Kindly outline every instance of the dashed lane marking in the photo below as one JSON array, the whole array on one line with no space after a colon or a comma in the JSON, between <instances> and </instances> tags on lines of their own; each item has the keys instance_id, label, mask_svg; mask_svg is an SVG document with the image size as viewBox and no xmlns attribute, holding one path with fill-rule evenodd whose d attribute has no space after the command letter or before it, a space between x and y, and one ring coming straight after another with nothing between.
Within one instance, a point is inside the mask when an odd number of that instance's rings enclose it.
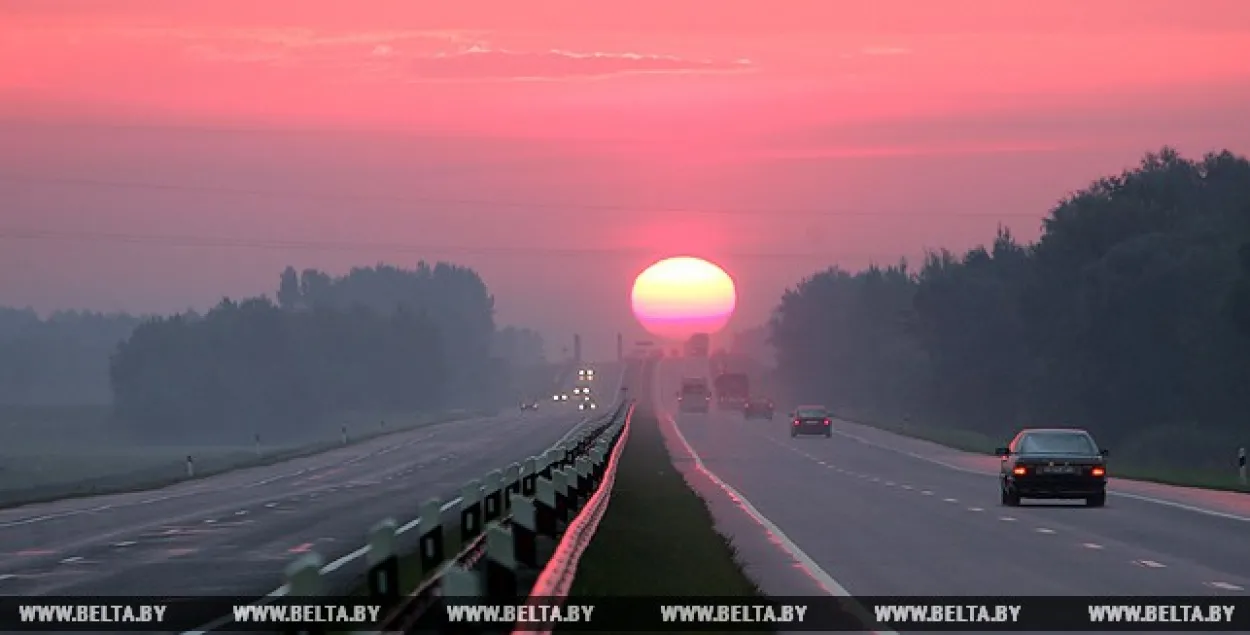
<instances>
[{"instance_id":1,"label":"dashed lane marking","mask_svg":"<svg viewBox=\"0 0 1250 635\"><path fill-rule=\"evenodd\" d=\"M1000 516L999 519L1000 521L1009 522L1015 522L1017 519L1013 517L1009 516Z\"/></svg>"},{"instance_id":2,"label":"dashed lane marking","mask_svg":"<svg viewBox=\"0 0 1250 635\"><path fill-rule=\"evenodd\" d=\"M1055 530L1043 527L1035 528L1036 533L1047 534L1056 534Z\"/></svg>"},{"instance_id":3,"label":"dashed lane marking","mask_svg":"<svg viewBox=\"0 0 1250 635\"><path fill-rule=\"evenodd\" d=\"M929 490L922 490L920 493L925 496L929 496L933 495L933 492Z\"/></svg>"},{"instance_id":4,"label":"dashed lane marking","mask_svg":"<svg viewBox=\"0 0 1250 635\"><path fill-rule=\"evenodd\" d=\"M1219 581L1213 581L1209 582L1206 582L1205 585L1217 589L1231 591L1241 591L1245 589L1241 586L1230 583ZM4 576L0 576L1 580Z\"/></svg>"},{"instance_id":5,"label":"dashed lane marking","mask_svg":"<svg viewBox=\"0 0 1250 635\"><path fill-rule=\"evenodd\" d=\"M235 515L238 516L247 515L249 511L245 510L240 510L235 512Z\"/></svg>"},{"instance_id":6,"label":"dashed lane marking","mask_svg":"<svg viewBox=\"0 0 1250 635\"><path fill-rule=\"evenodd\" d=\"M278 506L278 503L272 502L268 503L267 502L264 506L267 508L273 508Z\"/></svg>"},{"instance_id":7,"label":"dashed lane marking","mask_svg":"<svg viewBox=\"0 0 1250 635\"><path fill-rule=\"evenodd\" d=\"M217 522L217 520L215 519L207 519L203 521L206 524L213 524Z\"/></svg>"},{"instance_id":8,"label":"dashed lane marking","mask_svg":"<svg viewBox=\"0 0 1250 635\"><path fill-rule=\"evenodd\" d=\"M57 552L55 550L41 549L27 549L15 553L16 556L26 557L52 555Z\"/></svg>"},{"instance_id":9,"label":"dashed lane marking","mask_svg":"<svg viewBox=\"0 0 1250 635\"><path fill-rule=\"evenodd\" d=\"M1095 550L1099 550L1104 549L1102 545L1095 543L1087 543L1089 542L1081 544L1085 548Z\"/></svg>"},{"instance_id":10,"label":"dashed lane marking","mask_svg":"<svg viewBox=\"0 0 1250 635\"><path fill-rule=\"evenodd\" d=\"M1167 565L1151 560L1137 560L1133 562L1140 566L1148 568L1165 568Z\"/></svg>"},{"instance_id":11,"label":"dashed lane marking","mask_svg":"<svg viewBox=\"0 0 1250 635\"><path fill-rule=\"evenodd\" d=\"M16 578L18 576L11 574L0 574L0 581Z\"/></svg>"},{"instance_id":12,"label":"dashed lane marking","mask_svg":"<svg viewBox=\"0 0 1250 635\"><path fill-rule=\"evenodd\" d=\"M913 486L906 484L905 484L901 486L901 487L906 490L912 490L914 489Z\"/></svg>"},{"instance_id":13,"label":"dashed lane marking","mask_svg":"<svg viewBox=\"0 0 1250 635\"><path fill-rule=\"evenodd\" d=\"M945 498L944 497L943 502L950 503L958 503L958 500L953 498Z\"/></svg>"},{"instance_id":14,"label":"dashed lane marking","mask_svg":"<svg viewBox=\"0 0 1250 635\"><path fill-rule=\"evenodd\" d=\"M985 508L977 507L967 507L968 511L973 512L983 512Z\"/></svg>"},{"instance_id":15,"label":"dashed lane marking","mask_svg":"<svg viewBox=\"0 0 1250 635\"><path fill-rule=\"evenodd\" d=\"M895 482L891 481L887 481L886 480L885 485L890 486L894 486L896 485Z\"/></svg>"},{"instance_id":16,"label":"dashed lane marking","mask_svg":"<svg viewBox=\"0 0 1250 635\"><path fill-rule=\"evenodd\" d=\"M113 544L114 547L127 547L136 544L136 541L122 541Z\"/></svg>"},{"instance_id":17,"label":"dashed lane marking","mask_svg":"<svg viewBox=\"0 0 1250 635\"><path fill-rule=\"evenodd\" d=\"M81 556L75 556L73 557L69 557L61 560L60 562L64 564L71 564L83 561L85 558Z\"/></svg>"}]
</instances>

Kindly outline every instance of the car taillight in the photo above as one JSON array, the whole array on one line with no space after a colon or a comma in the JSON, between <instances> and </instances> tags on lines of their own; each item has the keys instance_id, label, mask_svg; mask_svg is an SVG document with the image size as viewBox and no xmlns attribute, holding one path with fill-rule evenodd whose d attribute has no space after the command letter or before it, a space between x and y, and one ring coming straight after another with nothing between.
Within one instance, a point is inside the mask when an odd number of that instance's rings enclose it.
<instances>
[{"instance_id":1,"label":"car taillight","mask_svg":"<svg viewBox=\"0 0 1250 635\"><path fill-rule=\"evenodd\" d=\"M831 424L831 420L827 418L823 420L823 424L826 426L830 426Z\"/></svg>"},{"instance_id":2,"label":"car taillight","mask_svg":"<svg viewBox=\"0 0 1250 635\"><path fill-rule=\"evenodd\" d=\"M1104 467L1093 467L1091 471L1091 475L1098 477L1105 476L1106 472Z\"/></svg>"},{"instance_id":3,"label":"car taillight","mask_svg":"<svg viewBox=\"0 0 1250 635\"><path fill-rule=\"evenodd\" d=\"M796 419L793 421L793 425L797 427L798 426L800 426L801 422L800 420Z\"/></svg>"},{"instance_id":4,"label":"car taillight","mask_svg":"<svg viewBox=\"0 0 1250 635\"><path fill-rule=\"evenodd\" d=\"M1024 475L1027 473L1027 469L1022 466L1015 466L1012 471L1013 475Z\"/></svg>"}]
</instances>

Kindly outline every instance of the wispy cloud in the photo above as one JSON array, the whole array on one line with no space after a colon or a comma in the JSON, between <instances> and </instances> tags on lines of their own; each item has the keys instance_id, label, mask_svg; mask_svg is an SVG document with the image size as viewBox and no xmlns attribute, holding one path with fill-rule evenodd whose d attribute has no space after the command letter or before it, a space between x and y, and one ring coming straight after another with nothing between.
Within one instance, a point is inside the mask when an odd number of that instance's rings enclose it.
<instances>
[{"instance_id":1,"label":"wispy cloud","mask_svg":"<svg viewBox=\"0 0 1250 635\"><path fill-rule=\"evenodd\" d=\"M690 59L675 56L626 52L581 52L556 49L534 52L492 48L488 45L476 44L460 51L411 58L406 68L415 80L551 80L604 77L627 74L678 74L741 72L753 69L751 61L744 59L725 61Z\"/></svg>"}]
</instances>

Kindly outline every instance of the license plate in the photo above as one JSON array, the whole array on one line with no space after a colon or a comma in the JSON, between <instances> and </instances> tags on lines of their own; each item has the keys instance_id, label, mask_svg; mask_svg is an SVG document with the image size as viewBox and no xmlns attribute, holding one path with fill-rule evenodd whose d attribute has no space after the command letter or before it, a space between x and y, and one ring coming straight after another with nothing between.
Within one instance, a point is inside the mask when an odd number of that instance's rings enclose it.
<instances>
[{"instance_id":1,"label":"license plate","mask_svg":"<svg viewBox=\"0 0 1250 635\"><path fill-rule=\"evenodd\" d=\"M1075 466L1046 466L1041 468L1040 472L1047 474L1075 474L1077 470Z\"/></svg>"}]
</instances>

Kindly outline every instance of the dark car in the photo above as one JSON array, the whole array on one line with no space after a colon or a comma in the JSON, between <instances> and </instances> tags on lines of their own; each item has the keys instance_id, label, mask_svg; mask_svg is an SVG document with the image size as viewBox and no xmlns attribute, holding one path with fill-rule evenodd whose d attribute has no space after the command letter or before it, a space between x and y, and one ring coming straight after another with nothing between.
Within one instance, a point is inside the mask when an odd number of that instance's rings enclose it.
<instances>
[{"instance_id":1,"label":"dark car","mask_svg":"<svg viewBox=\"0 0 1250 635\"><path fill-rule=\"evenodd\" d=\"M532 410L538 410L538 401L522 401L519 408L523 411Z\"/></svg>"},{"instance_id":2,"label":"dark car","mask_svg":"<svg viewBox=\"0 0 1250 635\"><path fill-rule=\"evenodd\" d=\"M792 416L791 436L796 437L802 434L813 435L822 435L826 437L832 437L832 416L826 407L814 405L797 407Z\"/></svg>"},{"instance_id":3,"label":"dark car","mask_svg":"<svg viewBox=\"0 0 1250 635\"><path fill-rule=\"evenodd\" d=\"M744 418L748 420L753 419L765 419L772 420L774 417L774 405L771 400L762 398L752 398L747 401L743 410Z\"/></svg>"},{"instance_id":4,"label":"dark car","mask_svg":"<svg viewBox=\"0 0 1250 635\"><path fill-rule=\"evenodd\" d=\"M1091 435L1083 429L1026 429L1017 434L1008 447L998 449L997 453L1001 458L1000 488L1002 504L1009 506L1018 506L1022 499L1084 499L1088 506L1102 507L1106 500L1106 459L1108 452L1099 448Z\"/></svg>"}]
</instances>

